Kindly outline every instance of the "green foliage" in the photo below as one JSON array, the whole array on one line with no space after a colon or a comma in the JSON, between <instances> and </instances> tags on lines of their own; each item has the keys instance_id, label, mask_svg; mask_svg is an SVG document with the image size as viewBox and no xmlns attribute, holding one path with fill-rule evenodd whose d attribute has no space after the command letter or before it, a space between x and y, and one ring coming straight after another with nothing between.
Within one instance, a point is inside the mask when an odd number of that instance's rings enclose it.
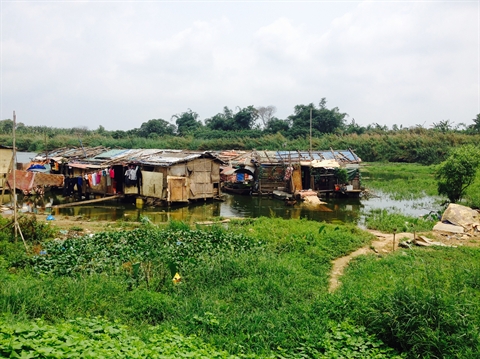
<instances>
[{"instance_id":1,"label":"green foliage","mask_svg":"<svg viewBox=\"0 0 480 359\"><path fill-rule=\"evenodd\" d=\"M52 238L57 234L58 230L47 222L39 222L34 214L28 214L18 216L18 224L21 231L26 242L32 244L38 243L47 239ZM2 239L14 242L14 236L15 228L13 224L13 218L8 219L2 219L0 222L0 240ZM22 239L21 237L18 231L18 238Z\"/></svg>"},{"instance_id":2,"label":"green foliage","mask_svg":"<svg viewBox=\"0 0 480 359\"><path fill-rule=\"evenodd\" d=\"M293 115L289 116L289 120L291 124L289 131L290 136L294 138L299 137L309 136L310 132L310 125L311 123L312 133L315 137L325 133L334 133L344 127L345 118L348 114L344 113L340 113L339 108L327 109L326 104L326 99L322 98L319 104L318 108L312 103L308 105L299 105L295 106Z\"/></svg>"},{"instance_id":3,"label":"green foliage","mask_svg":"<svg viewBox=\"0 0 480 359\"><path fill-rule=\"evenodd\" d=\"M474 123L468 127L469 131L470 131L473 133L480 133L480 114L477 114L475 118L473 121Z\"/></svg>"},{"instance_id":4,"label":"green foliage","mask_svg":"<svg viewBox=\"0 0 480 359\"><path fill-rule=\"evenodd\" d=\"M337 168L335 171L335 176L337 179L337 183L342 184L344 184L348 182L348 174L346 169L344 168Z\"/></svg>"},{"instance_id":5,"label":"green foliage","mask_svg":"<svg viewBox=\"0 0 480 359\"><path fill-rule=\"evenodd\" d=\"M193 134L198 130L204 126L198 119L199 115L195 112L190 109L189 110L180 114L174 115L173 114L172 119L175 119L177 127L177 132L179 136L184 136L188 135Z\"/></svg>"},{"instance_id":6,"label":"green foliage","mask_svg":"<svg viewBox=\"0 0 480 359\"><path fill-rule=\"evenodd\" d=\"M479 209L480 207L480 176L477 172L477 175L474 182L466 190L464 198L465 198L466 205L472 208Z\"/></svg>"},{"instance_id":7,"label":"green foliage","mask_svg":"<svg viewBox=\"0 0 480 359\"><path fill-rule=\"evenodd\" d=\"M354 227L342 227L303 220L288 220L262 218L254 221L232 221L227 230L216 226L205 230L189 229L181 222L171 222L165 229L157 228L147 222L141 230L107 233L44 243L45 254L31 258L32 267L38 275L27 276L31 267L26 267L23 275L4 275L0 292L0 310L20 316L45 318L50 320L67 319L88 315L99 315L136 325L154 324L168 329L175 325L182 333L195 334L218 347L240 355L244 352L255 353L260 357L267 357L280 346L284 357L302 357L294 353L300 342L313 349L325 333L327 319L314 312L314 305L327 290L330 261L337 256L346 254L369 242L372 236ZM179 270L182 277L180 284L172 284L172 272ZM138 274L133 272L138 263Z\"/></svg>"},{"instance_id":8,"label":"green foliage","mask_svg":"<svg viewBox=\"0 0 480 359\"><path fill-rule=\"evenodd\" d=\"M219 357L282 358L400 358L395 349L405 357L447 357L478 358L480 316L477 309L480 304L480 251L468 248L418 249L397 252L386 257L363 256L350 263L342 280L343 285L333 294L328 293L331 261L368 244L374 236L353 226L341 226L304 220L285 220L277 218L263 218L231 221L226 228L218 226L204 229L192 229L182 222L171 222L163 229L144 218L140 230L106 233L43 243L46 255L37 255L24 264L24 270L14 270L0 253L0 311L10 315L10 321L0 320L0 347L15 343L15 355L33 355L35 348L43 348L48 337L51 352L61 357L63 348L71 353L89 346L97 357L148 357L148 349L153 348L166 357L196 356L213 357L209 350ZM174 285L170 265L180 270L182 281ZM155 335L169 339L172 332L176 340L160 343ZM88 316L101 316L108 319L75 319ZM55 325L30 320L41 317ZM29 337L35 339L39 346L32 349ZM85 344L76 346L78 335ZM0 352L0 356L9 356L12 351ZM414 221L401 216L400 221Z\"/></svg>"},{"instance_id":9,"label":"green foliage","mask_svg":"<svg viewBox=\"0 0 480 359\"><path fill-rule=\"evenodd\" d=\"M106 273L115 274L122 273L126 269L132 273L134 263L142 263L141 270L142 276L151 280L153 274L148 271L151 266L160 268L164 265L172 265L179 271L195 265L201 256L207 255L212 256L225 252L234 251L238 253L252 248L253 242L246 237L229 232L214 229L207 231L186 229L178 224L174 224L171 229L161 230L153 227L141 228L125 232L104 232L93 235L87 235L77 238L71 238L61 241L51 241L43 243L43 248L47 255L32 256L32 263L34 270L40 273L51 273L55 275L73 275L77 273Z\"/></svg>"},{"instance_id":10,"label":"green foliage","mask_svg":"<svg viewBox=\"0 0 480 359\"><path fill-rule=\"evenodd\" d=\"M183 336L177 331L162 331L155 327L149 328L148 338L142 338L131 334L128 327L99 318L78 318L51 326L40 319L33 322L21 322L12 324L0 319L0 356L4 358L157 358L177 358L181 357L198 358L235 358L224 351L220 351L202 341L194 336Z\"/></svg>"},{"instance_id":11,"label":"green foliage","mask_svg":"<svg viewBox=\"0 0 480 359\"><path fill-rule=\"evenodd\" d=\"M480 151L478 147L471 145L466 145L452 150L449 156L445 161L441 163L437 171L438 189L438 194L447 196L450 202L454 203L460 201L464 195L467 188L474 182L478 168L480 165Z\"/></svg>"},{"instance_id":12,"label":"green foliage","mask_svg":"<svg viewBox=\"0 0 480 359\"><path fill-rule=\"evenodd\" d=\"M336 109L326 109L326 103L323 99L317 109L313 104L297 106L294 114L287 119L270 118L263 129L255 124L259 116L259 111L252 106L234 111L225 106L224 111L206 120L204 127L198 119L198 114L190 110L172 117L179 120L179 129L175 133L175 126L161 119L147 121L139 128L123 131L89 130L85 128L75 128L65 129L40 126L18 126L16 144L19 151L44 151L48 149L79 145L79 137L85 146L104 146L114 148L163 148L201 150L221 150L232 148L245 150L256 149L279 150L306 150L310 148L309 127L310 108L316 108L312 111L314 124L312 143L313 149L324 150L332 148L339 149L351 148L365 161L381 161L419 163L426 165L438 163L444 160L452 147L480 143L480 135L471 127L464 131L455 130L441 131L419 127L405 128L396 126L391 130L378 124L362 127L353 122L346 126L342 124L345 116ZM12 120L4 120L0 125L0 142L6 145L12 146L12 138L9 126ZM2 123L6 126L2 133ZM48 135L48 144L44 141ZM325 119L326 126L321 125Z\"/></svg>"},{"instance_id":13,"label":"green foliage","mask_svg":"<svg viewBox=\"0 0 480 359\"><path fill-rule=\"evenodd\" d=\"M153 119L143 123L138 131L138 135L142 137L151 138L156 138L160 136L170 135L170 136L174 135L175 131L176 131L176 127L168 122L162 119Z\"/></svg>"},{"instance_id":14,"label":"green foliage","mask_svg":"<svg viewBox=\"0 0 480 359\"><path fill-rule=\"evenodd\" d=\"M375 358L379 359L384 358L395 358L399 359L405 357L405 355L398 355L393 349L388 347L380 340L375 336L368 333L364 327L358 327L348 322L344 322L337 324L330 321L328 331L320 343L320 352L307 353L309 357L322 358Z\"/></svg>"}]
</instances>

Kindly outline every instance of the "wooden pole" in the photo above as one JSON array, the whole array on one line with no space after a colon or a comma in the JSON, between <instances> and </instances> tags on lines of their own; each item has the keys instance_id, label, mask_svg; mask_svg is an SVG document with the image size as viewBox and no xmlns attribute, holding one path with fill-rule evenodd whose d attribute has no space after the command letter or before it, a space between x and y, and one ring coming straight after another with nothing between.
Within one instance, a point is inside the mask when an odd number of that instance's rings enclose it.
<instances>
[{"instance_id":1,"label":"wooden pole","mask_svg":"<svg viewBox=\"0 0 480 359\"><path fill-rule=\"evenodd\" d=\"M395 238L397 229L395 228L394 227L393 234L393 244L392 251L395 251Z\"/></svg>"},{"instance_id":2,"label":"wooden pole","mask_svg":"<svg viewBox=\"0 0 480 359\"><path fill-rule=\"evenodd\" d=\"M17 218L17 209L16 186L16 115L14 110L13 112L13 126L12 130L13 140L13 148L12 155L13 153L12 164L12 174L13 186L11 195L13 196L13 201L14 221L14 234L15 242L17 239L17 227L18 229L17 223L18 225Z\"/></svg>"},{"instance_id":3,"label":"wooden pole","mask_svg":"<svg viewBox=\"0 0 480 359\"><path fill-rule=\"evenodd\" d=\"M14 224L14 237L16 243L18 234L19 232L23 241L26 251L29 251L26 243L22 232L18 222L17 211L16 183L16 125L16 115L14 110L13 115L13 127L12 131L13 137L13 157L12 172L13 188L11 189L13 198Z\"/></svg>"},{"instance_id":4,"label":"wooden pole","mask_svg":"<svg viewBox=\"0 0 480 359\"><path fill-rule=\"evenodd\" d=\"M312 107L310 110L310 155L312 151Z\"/></svg>"}]
</instances>

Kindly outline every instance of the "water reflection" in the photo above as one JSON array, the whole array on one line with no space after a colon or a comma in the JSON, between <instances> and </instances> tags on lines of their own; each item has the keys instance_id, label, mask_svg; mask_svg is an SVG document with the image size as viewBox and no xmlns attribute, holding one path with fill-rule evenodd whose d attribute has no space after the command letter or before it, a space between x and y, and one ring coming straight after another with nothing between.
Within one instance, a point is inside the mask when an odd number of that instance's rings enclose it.
<instances>
[{"instance_id":1,"label":"water reflection","mask_svg":"<svg viewBox=\"0 0 480 359\"><path fill-rule=\"evenodd\" d=\"M142 216L146 216L154 223L166 222L170 220L179 220L187 222L192 222L210 220L214 218L257 217L263 216L270 217L278 217L287 219L294 218L298 219L303 218L316 221L358 223L362 213L363 206L359 199L328 199L326 203L313 207L300 202L294 206L286 206L283 201L268 197L224 194L224 201L211 201L196 203L184 206L156 207L149 207L137 208L136 205L115 200L101 204L86 206L78 206L66 208L52 208L52 214L87 218L95 220L115 220L138 221Z\"/></svg>"},{"instance_id":2,"label":"water reflection","mask_svg":"<svg viewBox=\"0 0 480 359\"><path fill-rule=\"evenodd\" d=\"M51 192L47 192L44 198L40 199L30 196L19 195L18 200L22 212L29 212L40 213L44 212L71 217L81 217L85 219L108 221L139 221L142 216L146 216L154 223L166 222L173 220L192 222L210 220L220 217L224 218L245 217L278 217L286 219L304 219L334 223L352 223L362 226L365 214L374 209L387 209L393 211L400 211L407 215L414 216L419 216L427 214L438 206L435 198L428 197L418 200L399 201L390 199L387 195L368 199L350 198L331 198L322 199L325 203L320 205L312 206L300 202L293 206L288 206L282 201L274 198L261 196L248 196L224 194L224 201L215 201L199 202L187 205L178 205L166 207L150 207L146 206L139 208L133 203L126 202L118 199L100 203L62 208L55 208L54 205L67 202L72 199L62 197ZM4 203L8 203L10 198L6 196Z\"/></svg>"}]
</instances>

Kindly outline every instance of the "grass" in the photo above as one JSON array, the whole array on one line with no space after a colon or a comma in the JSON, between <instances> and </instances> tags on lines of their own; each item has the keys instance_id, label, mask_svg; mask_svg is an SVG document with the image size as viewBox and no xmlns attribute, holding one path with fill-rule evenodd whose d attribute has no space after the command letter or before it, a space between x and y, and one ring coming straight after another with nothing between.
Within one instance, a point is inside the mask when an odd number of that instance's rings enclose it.
<instances>
[{"instance_id":1,"label":"grass","mask_svg":"<svg viewBox=\"0 0 480 359\"><path fill-rule=\"evenodd\" d=\"M172 223L169 228L158 228L145 224L146 228L127 232L114 232L82 237L64 241L43 242L46 255L37 256L24 263L23 269L17 267L17 274L10 274L4 269L1 275L0 312L26 319L41 318L53 323L88 316L102 316L111 321L118 320L144 333L151 324L165 331L174 327L186 335L195 335L216 347L234 354L244 353L267 356L282 349L282 355L292 355L306 348L322 353L317 344L332 329L326 317L318 316L315 303L327 294L329 273L332 259L350 252L370 242L371 235L352 226L338 226L303 220L290 220L262 218L254 221L239 221L230 224L228 230L216 226L204 229L188 229L183 223ZM172 284L171 263L181 272L182 280L178 285ZM139 269L136 274L131 268L138 261Z\"/></svg>"},{"instance_id":2,"label":"grass","mask_svg":"<svg viewBox=\"0 0 480 359\"><path fill-rule=\"evenodd\" d=\"M396 200L411 200L420 199L427 196L437 196L437 186L435 178L436 165L425 166L420 164L404 163L367 163L361 170L363 179L362 184L370 189L379 190Z\"/></svg>"},{"instance_id":3,"label":"grass","mask_svg":"<svg viewBox=\"0 0 480 359\"><path fill-rule=\"evenodd\" d=\"M196 230L179 221L161 228L145 222L141 230L98 234L85 241L80 236L56 249L43 242L47 255L15 262L16 268L13 274L11 258L2 254L0 262L0 310L13 328L36 328L35 318L43 318L46 332L59 333L78 318L105 318L96 327L101 331L108 327L124 325L125 350L144 350L157 340L154 333L172 333L181 341L198 338L190 356L204 353L205 345L220 357L281 358L329 358L334 357L389 358L406 357L474 358L479 355L480 341L478 333L480 317L476 309L480 304L480 250L467 248L419 249L397 252L386 257L362 256L353 261L342 278L343 285L333 294L328 293L328 281L332 259L342 256L370 243L372 235L352 226L340 226L304 220L285 220L277 218L261 218L254 220L232 221L227 228L216 226ZM166 258L174 258L182 276L180 284L174 284ZM95 348L115 347L119 345L114 336L104 336ZM61 337L77 336L75 327ZM135 252L135 263L127 254ZM139 262L138 273L132 269ZM88 255L89 250L97 256ZM25 340L17 336L14 340Z\"/></svg>"},{"instance_id":4,"label":"grass","mask_svg":"<svg viewBox=\"0 0 480 359\"><path fill-rule=\"evenodd\" d=\"M390 212L386 210L382 210L373 210L366 215L365 220L365 224L367 228L381 231L386 233L401 232L420 232L431 231L438 220L435 216L423 218L414 217L395 212Z\"/></svg>"},{"instance_id":5,"label":"grass","mask_svg":"<svg viewBox=\"0 0 480 359\"><path fill-rule=\"evenodd\" d=\"M336 320L341 320L346 316L358 324L364 325L392 347L407 353L410 358L477 358L480 353L480 338L478 330L480 316L477 309L480 303L480 251L475 248L434 248L401 251L380 260L373 256L360 257L350 265L344 278L342 278L343 285L335 295L334 301L342 307Z\"/></svg>"}]
</instances>

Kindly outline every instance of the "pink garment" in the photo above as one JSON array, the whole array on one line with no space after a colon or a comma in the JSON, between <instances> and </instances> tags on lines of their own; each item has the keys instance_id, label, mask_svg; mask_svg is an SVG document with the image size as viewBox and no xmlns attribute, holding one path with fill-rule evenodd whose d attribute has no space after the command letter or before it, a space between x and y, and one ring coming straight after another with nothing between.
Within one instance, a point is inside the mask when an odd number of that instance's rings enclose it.
<instances>
[{"instance_id":1,"label":"pink garment","mask_svg":"<svg viewBox=\"0 0 480 359\"><path fill-rule=\"evenodd\" d=\"M114 170L112 169L109 170L110 176L110 178L114 179Z\"/></svg>"}]
</instances>

